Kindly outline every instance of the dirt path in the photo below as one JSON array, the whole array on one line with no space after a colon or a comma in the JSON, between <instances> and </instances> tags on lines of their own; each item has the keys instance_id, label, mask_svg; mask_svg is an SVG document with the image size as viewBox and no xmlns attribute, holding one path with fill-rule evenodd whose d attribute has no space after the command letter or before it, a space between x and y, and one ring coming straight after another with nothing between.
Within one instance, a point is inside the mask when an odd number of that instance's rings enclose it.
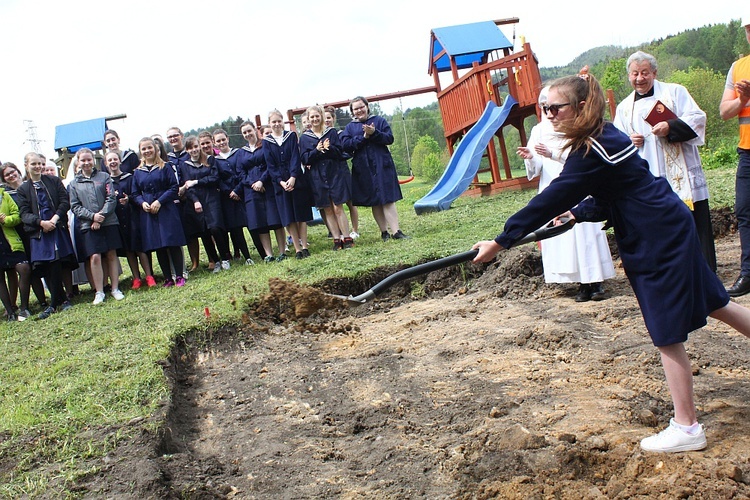
<instances>
[{"instance_id":1,"label":"dirt path","mask_svg":"<svg viewBox=\"0 0 750 500\"><path fill-rule=\"evenodd\" d=\"M414 301L401 285L393 296L351 311L338 311L292 320L293 312L265 302L242 330L218 333L214 345L175 356L169 371L174 376L174 394L161 442L149 436L114 451L104 463L102 474L81 485L86 494L146 498L563 498L750 498L750 378L750 343L711 319L708 327L692 335L688 347L694 367L699 417L706 427L710 446L704 452L667 455L641 453L637 441L666 425L672 412L656 349L650 343L633 295L621 270L607 285L609 300L579 304L573 301L574 288L544 285L538 252L529 246L511 251L500 262L481 272L478 267L434 273L417 287L427 297ZM717 240L722 281L731 282L739 257L735 235ZM738 301L750 306L750 297Z\"/></svg>"}]
</instances>

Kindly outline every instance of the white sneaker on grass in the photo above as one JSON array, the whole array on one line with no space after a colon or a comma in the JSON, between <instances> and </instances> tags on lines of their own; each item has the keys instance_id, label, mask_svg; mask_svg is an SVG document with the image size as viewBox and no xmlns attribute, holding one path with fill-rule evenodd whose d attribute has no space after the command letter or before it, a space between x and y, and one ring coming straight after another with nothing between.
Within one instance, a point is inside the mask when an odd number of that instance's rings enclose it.
<instances>
[{"instance_id":1,"label":"white sneaker on grass","mask_svg":"<svg viewBox=\"0 0 750 500\"><path fill-rule=\"evenodd\" d=\"M212 271L212 273L216 274L220 272L222 270L222 266L218 263L216 263Z\"/></svg>"},{"instance_id":2,"label":"white sneaker on grass","mask_svg":"<svg viewBox=\"0 0 750 500\"><path fill-rule=\"evenodd\" d=\"M229 270L230 268L230 261L228 260L223 260L225 261L221 261L221 268L224 270Z\"/></svg>"},{"instance_id":3,"label":"white sneaker on grass","mask_svg":"<svg viewBox=\"0 0 750 500\"><path fill-rule=\"evenodd\" d=\"M96 292L95 297L92 303L93 305L97 305L103 303L105 299L105 296L104 292Z\"/></svg>"},{"instance_id":4,"label":"white sneaker on grass","mask_svg":"<svg viewBox=\"0 0 750 500\"><path fill-rule=\"evenodd\" d=\"M115 300L119 301L124 299L125 297L123 293L118 289L114 289L111 291L111 295Z\"/></svg>"},{"instance_id":5,"label":"white sneaker on grass","mask_svg":"<svg viewBox=\"0 0 750 500\"><path fill-rule=\"evenodd\" d=\"M668 427L659 433L641 440L640 445L644 451L673 453L673 452L696 451L706 448L707 444L705 433L703 425L699 425L699 431L695 434L689 434L676 426L674 419L670 419L670 423Z\"/></svg>"}]
</instances>

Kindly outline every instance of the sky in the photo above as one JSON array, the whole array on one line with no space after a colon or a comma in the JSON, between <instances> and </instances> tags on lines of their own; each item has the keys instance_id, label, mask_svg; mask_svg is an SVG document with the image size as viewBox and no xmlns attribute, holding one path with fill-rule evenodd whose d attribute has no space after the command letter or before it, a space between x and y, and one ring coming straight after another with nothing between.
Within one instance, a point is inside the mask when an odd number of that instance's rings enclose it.
<instances>
[{"instance_id":1,"label":"sky","mask_svg":"<svg viewBox=\"0 0 750 500\"><path fill-rule=\"evenodd\" d=\"M550 0L522 1L475 0L423 2L396 0L363 3L327 0L258 1L254 0L176 1L0 0L0 160L22 164L24 154L34 149L30 139L35 135L39 152L55 159L54 142L56 125L124 114L128 117L107 123L120 134L122 147L136 149L139 138L158 133L164 135L171 125L186 130L207 126L230 117L265 118L271 109L287 109L431 86L434 82L428 72L430 33L433 28L516 17L520 20L514 27L501 26L502 33L520 49L522 36L529 42L542 67L566 65L586 50L603 45L633 46L710 24L727 23L742 16L738 2L715 1L709 9L670 9L667 2L652 2L647 11L634 5L582 0L569 4ZM380 103L384 111L391 112L396 107L411 108L437 101L434 92Z\"/></svg>"}]
</instances>

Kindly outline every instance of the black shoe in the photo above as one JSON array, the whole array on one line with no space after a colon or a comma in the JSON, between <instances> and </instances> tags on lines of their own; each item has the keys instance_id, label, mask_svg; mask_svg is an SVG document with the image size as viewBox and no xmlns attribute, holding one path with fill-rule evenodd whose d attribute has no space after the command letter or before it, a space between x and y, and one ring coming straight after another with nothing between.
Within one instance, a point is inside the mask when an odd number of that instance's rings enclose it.
<instances>
[{"instance_id":1,"label":"black shoe","mask_svg":"<svg viewBox=\"0 0 750 500\"><path fill-rule=\"evenodd\" d=\"M590 300L595 301L600 301L606 299L606 293L602 287L602 283L593 283L591 285Z\"/></svg>"},{"instance_id":2,"label":"black shoe","mask_svg":"<svg viewBox=\"0 0 750 500\"><path fill-rule=\"evenodd\" d=\"M410 239L410 237L406 235L400 230L397 230L392 236L393 239Z\"/></svg>"},{"instance_id":3,"label":"black shoe","mask_svg":"<svg viewBox=\"0 0 750 500\"><path fill-rule=\"evenodd\" d=\"M55 310L53 307L49 306L48 306L39 314L37 318L40 320L43 320L49 318L54 312L55 314Z\"/></svg>"},{"instance_id":4,"label":"black shoe","mask_svg":"<svg viewBox=\"0 0 750 500\"><path fill-rule=\"evenodd\" d=\"M587 284L581 284L578 292L575 298L575 302L585 302L591 300L591 285Z\"/></svg>"},{"instance_id":5,"label":"black shoe","mask_svg":"<svg viewBox=\"0 0 750 500\"><path fill-rule=\"evenodd\" d=\"M345 249L350 249L354 246L354 242L353 238L347 236L343 238L342 244L342 248Z\"/></svg>"},{"instance_id":6,"label":"black shoe","mask_svg":"<svg viewBox=\"0 0 750 500\"><path fill-rule=\"evenodd\" d=\"M60 310L61 311L66 311L73 308L72 304L68 301L66 301L61 305Z\"/></svg>"},{"instance_id":7,"label":"black shoe","mask_svg":"<svg viewBox=\"0 0 750 500\"><path fill-rule=\"evenodd\" d=\"M296 258L296 259L300 260L305 258L304 253L302 251L298 251L295 256Z\"/></svg>"},{"instance_id":8,"label":"black shoe","mask_svg":"<svg viewBox=\"0 0 750 500\"><path fill-rule=\"evenodd\" d=\"M750 292L750 276L746 276L740 275L731 287L727 288L727 292L730 297L737 297L742 296Z\"/></svg>"},{"instance_id":9,"label":"black shoe","mask_svg":"<svg viewBox=\"0 0 750 500\"><path fill-rule=\"evenodd\" d=\"M389 231L383 231L381 234L381 238L383 242L384 242L390 239L391 237L391 235L387 232Z\"/></svg>"},{"instance_id":10,"label":"black shoe","mask_svg":"<svg viewBox=\"0 0 750 500\"><path fill-rule=\"evenodd\" d=\"M727 289L727 292L730 297L737 297L742 296L750 292L750 276L744 276L740 275L731 287Z\"/></svg>"},{"instance_id":11,"label":"black shoe","mask_svg":"<svg viewBox=\"0 0 750 500\"><path fill-rule=\"evenodd\" d=\"M280 262L286 259L287 259L287 255L285 253L281 253L276 259L277 262Z\"/></svg>"},{"instance_id":12,"label":"black shoe","mask_svg":"<svg viewBox=\"0 0 750 500\"><path fill-rule=\"evenodd\" d=\"M16 315L12 313L7 315L7 321L10 322L14 322L18 321L18 319Z\"/></svg>"},{"instance_id":13,"label":"black shoe","mask_svg":"<svg viewBox=\"0 0 750 500\"><path fill-rule=\"evenodd\" d=\"M311 256L310 252L308 248L304 248L302 251L305 258L309 257Z\"/></svg>"}]
</instances>

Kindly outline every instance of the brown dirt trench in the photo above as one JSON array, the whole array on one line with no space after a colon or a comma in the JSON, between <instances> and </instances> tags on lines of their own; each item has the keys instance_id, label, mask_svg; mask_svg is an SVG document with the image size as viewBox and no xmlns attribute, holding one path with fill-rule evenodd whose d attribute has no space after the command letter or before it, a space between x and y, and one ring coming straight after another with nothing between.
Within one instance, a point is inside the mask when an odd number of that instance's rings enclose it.
<instances>
[{"instance_id":1,"label":"brown dirt trench","mask_svg":"<svg viewBox=\"0 0 750 500\"><path fill-rule=\"evenodd\" d=\"M242 327L213 332L211 341L198 343L189 336L165 365L173 386L172 400L165 404L158 435L147 433L117 448L100 463L98 472L82 480L77 492L89 498L416 498L503 499L690 498L750 498L750 352L748 340L714 320L691 336L687 346L694 367L696 402L710 442L706 451L666 455L643 453L637 442L668 424L671 406L656 348L651 345L634 297L621 268L616 278L605 283L610 298L602 302L574 303L575 285L546 285L541 276L541 257L534 245L511 250L487 267L472 264L440 271L398 285L372 303L348 310L319 291L358 294L394 270L382 270L360 283L329 282L311 290L282 282L271 282L272 293L249 309ZM719 277L726 283L733 281L740 260L737 235L718 236ZM750 296L736 300L750 307Z\"/></svg>"}]
</instances>

